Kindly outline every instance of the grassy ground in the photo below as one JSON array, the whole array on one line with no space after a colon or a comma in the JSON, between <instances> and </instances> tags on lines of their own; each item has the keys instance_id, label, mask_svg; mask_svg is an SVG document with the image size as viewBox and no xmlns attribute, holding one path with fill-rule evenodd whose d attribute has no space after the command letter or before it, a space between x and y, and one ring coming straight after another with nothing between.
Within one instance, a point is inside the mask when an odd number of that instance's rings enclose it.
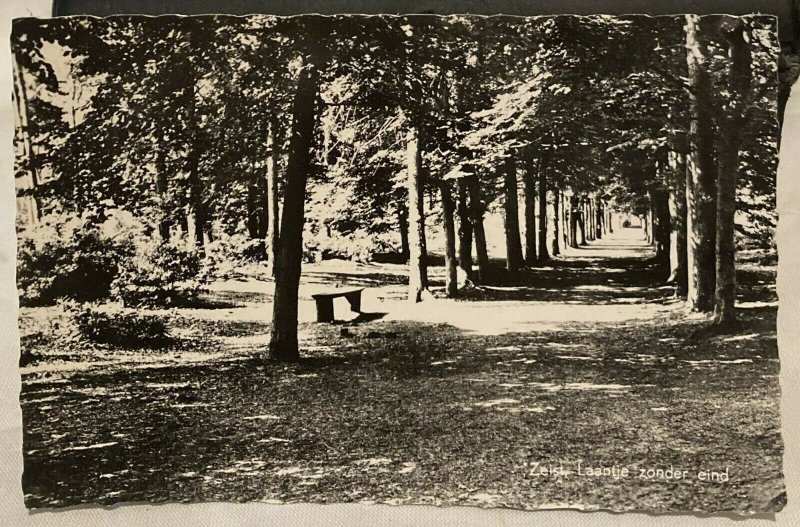
<instances>
[{"instance_id":1,"label":"grassy ground","mask_svg":"<svg viewBox=\"0 0 800 527\"><path fill-rule=\"evenodd\" d=\"M589 508L760 512L780 510L785 500L782 476L774 268L744 262L739 273L741 329L723 336L697 330L708 322L685 312L657 283L645 249L624 239L573 252L548 267L498 279L500 286L469 291L470 301L435 300L413 309L397 300L403 293L402 267L319 264L306 269L306 289L331 281L371 285L363 306L376 312L344 323L313 324L306 309L301 330L304 361L292 366L263 361L269 330L269 285L250 281L215 288L213 309L181 309L159 312L169 323L175 343L160 350L124 350L93 347L60 338L58 308L22 309L23 345L34 359L22 368L25 465L23 481L27 507L53 507L93 502L236 500L448 504L531 508L568 505ZM686 479L640 478L640 469L686 469ZM628 468L628 477L586 475L586 466ZM699 471L728 472L728 481L700 481ZM571 470L567 475L540 474L548 466Z\"/></svg>"}]
</instances>

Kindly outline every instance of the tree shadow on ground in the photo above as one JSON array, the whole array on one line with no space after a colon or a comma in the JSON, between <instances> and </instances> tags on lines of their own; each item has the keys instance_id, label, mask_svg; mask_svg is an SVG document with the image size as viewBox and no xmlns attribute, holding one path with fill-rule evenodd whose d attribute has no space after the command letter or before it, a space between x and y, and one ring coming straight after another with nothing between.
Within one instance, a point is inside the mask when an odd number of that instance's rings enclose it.
<instances>
[{"instance_id":1,"label":"tree shadow on ground","mask_svg":"<svg viewBox=\"0 0 800 527\"><path fill-rule=\"evenodd\" d=\"M383 318L389 314L385 312L360 312L357 317L349 321L344 321L343 324L350 325L357 325L379 320Z\"/></svg>"},{"instance_id":2,"label":"tree shadow on ground","mask_svg":"<svg viewBox=\"0 0 800 527\"><path fill-rule=\"evenodd\" d=\"M736 466L749 477L738 486L701 487L688 481L666 489L663 482L619 481L611 488L588 480L570 485L543 479L536 490L541 499L638 506L641 492L654 496L657 508L741 507L766 496L781 478L781 456L774 272L756 269L739 272L742 329L734 335L707 335L693 342L687 336L709 321L672 309L646 319L605 322L566 321L559 329L482 335L448 324L371 319L384 313L367 313L360 323L300 325L302 361L293 365L265 360L268 323L231 320L173 320L201 331L193 349L218 348L222 355L200 363L187 363L182 349L157 367L103 366L65 376L37 374L24 375L21 396L24 427L24 499L28 507L60 506L91 502L240 500L274 498L286 501L338 501L402 499L417 503L434 494L442 503L465 504L464 487L506 489L509 505L531 505L529 470L519 471L520 452L543 459L567 457L600 464L610 459L631 467L645 458L673 460L677 451L686 467ZM524 271L488 292L495 297L610 304L629 298L647 301L649 288L658 291L659 273L645 258L575 257L556 259L546 267ZM41 349L52 349L57 342L45 342Z\"/></svg>"},{"instance_id":3,"label":"tree shadow on ground","mask_svg":"<svg viewBox=\"0 0 800 527\"><path fill-rule=\"evenodd\" d=\"M652 259L635 256L610 258L602 257L583 257L553 258L536 266L512 272L495 265L487 285L465 290L461 296L464 300L528 301L589 304L637 303L663 301L671 296L672 288L664 287L667 271Z\"/></svg>"},{"instance_id":4,"label":"tree shadow on ground","mask_svg":"<svg viewBox=\"0 0 800 527\"><path fill-rule=\"evenodd\" d=\"M459 472L464 467L478 479L505 473L502 485L515 496L528 480L505 468L504 461L534 445L544 456L568 452L595 462L607 457L631 464L642 449L669 455L677 442L687 449L682 461L693 466L712 465L730 457L733 440L739 453L755 452L736 460L744 466L764 466L764 454L779 449L778 418L766 410L777 393L774 306L740 310L745 329L736 336L710 336L694 343L682 338L704 322L673 313L666 318L600 325L602 331L586 332L599 325L576 322L562 330L476 336L448 324L384 321L352 327L350 336L342 337L339 325L302 324L302 359L298 364L273 363L251 349L232 350L230 360L214 360L198 364L174 363L152 369L100 368L74 374L67 386L54 382L24 383L21 398L25 424L25 504L35 507L124 500L205 500L213 489L215 499L259 499L266 493L299 500L342 499L351 488L380 498L386 485L396 485L414 499L429 492L427 481L375 469L363 475L346 467L363 459L416 460L422 479L456 472L460 483L473 476ZM345 473L327 472L325 491L314 486L290 485L276 472L287 467L330 466ZM420 446L437 454L435 467L416 457ZM717 424L698 433L679 435L685 426L703 426L712 420ZM233 324L224 334L250 332L251 324ZM781 466L771 461L760 480L770 479ZM602 428L598 433L585 433L586 419ZM457 487L439 483L439 492L462 493ZM655 437L666 430L676 430L677 437ZM245 460L263 460L251 467ZM247 493L256 484L259 494Z\"/></svg>"},{"instance_id":5,"label":"tree shadow on ground","mask_svg":"<svg viewBox=\"0 0 800 527\"><path fill-rule=\"evenodd\" d=\"M402 274L382 273L378 272L370 273L350 273L342 271L337 272L323 271L309 271L303 273L303 280L307 283L313 283L333 285L338 284L345 286L364 287L375 287L389 285L403 285L408 284L408 275Z\"/></svg>"}]
</instances>

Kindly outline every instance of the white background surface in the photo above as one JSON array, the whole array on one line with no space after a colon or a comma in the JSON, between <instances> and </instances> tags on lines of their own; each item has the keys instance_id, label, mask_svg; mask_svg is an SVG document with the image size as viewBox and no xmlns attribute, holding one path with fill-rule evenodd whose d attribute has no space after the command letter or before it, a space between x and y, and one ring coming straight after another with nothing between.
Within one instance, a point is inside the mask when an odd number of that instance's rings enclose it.
<instances>
[{"instance_id":1,"label":"white background surface","mask_svg":"<svg viewBox=\"0 0 800 527\"><path fill-rule=\"evenodd\" d=\"M124 505L110 508L86 507L55 512L29 512L24 508L21 485L22 465L22 446L21 415L19 403L20 380L17 363L19 355L16 290L14 277L15 255L14 215L15 211L12 144L14 120L11 101L12 84L9 39L12 18L24 16L50 16L51 0L0 0L0 157L0 526L159 526L184 525L192 527L270 525L292 526L325 524L355 526L456 525L460 527L483 525L509 526L538 525L556 526L597 525L618 526L733 525L731 518L682 515L611 514L602 512L550 511L527 512L501 509L481 509L465 507L395 507L380 505L322 505L212 504ZM800 96L799 92L789 103L784 127L778 187L778 207L780 218L778 233L779 258L778 289L780 300L778 329L781 366L783 433L786 446L785 468L789 505L773 519L768 517L735 522L736 525L800 526L800 487L797 476L798 462L800 367L800 226Z\"/></svg>"}]
</instances>

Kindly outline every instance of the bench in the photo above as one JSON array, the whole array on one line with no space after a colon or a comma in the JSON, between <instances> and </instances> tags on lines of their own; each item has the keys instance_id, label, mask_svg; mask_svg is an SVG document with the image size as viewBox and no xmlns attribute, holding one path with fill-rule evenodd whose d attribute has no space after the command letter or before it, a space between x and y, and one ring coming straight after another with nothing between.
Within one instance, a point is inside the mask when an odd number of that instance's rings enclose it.
<instances>
[{"instance_id":1,"label":"bench","mask_svg":"<svg viewBox=\"0 0 800 527\"><path fill-rule=\"evenodd\" d=\"M343 288L341 289L336 289L326 292L322 292L310 295L316 301L317 322L332 322L334 319L334 314L333 299L341 297L346 298L350 305L352 311L359 313L361 312L361 294L364 288Z\"/></svg>"}]
</instances>

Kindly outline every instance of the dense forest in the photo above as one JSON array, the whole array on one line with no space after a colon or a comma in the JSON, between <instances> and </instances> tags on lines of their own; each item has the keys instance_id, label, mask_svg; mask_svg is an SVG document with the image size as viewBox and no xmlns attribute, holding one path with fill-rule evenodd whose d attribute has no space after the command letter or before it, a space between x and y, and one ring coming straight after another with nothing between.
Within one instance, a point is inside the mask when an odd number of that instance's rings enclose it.
<instances>
[{"instance_id":1,"label":"dense forest","mask_svg":"<svg viewBox=\"0 0 800 527\"><path fill-rule=\"evenodd\" d=\"M431 231L441 232L446 281L442 294L456 298L466 289L542 265L565 249L608 236L622 217L640 220L666 283L696 311L713 313L713 323L724 328L735 323L735 254L740 248L774 248L775 188L778 136L778 41L773 17L684 16L664 17L478 17L466 16L140 17L24 19L14 22L16 138L20 249L19 286L24 304L47 304L66 296L83 302L112 298L132 307L178 302L246 262L257 262L275 282L270 353L275 360L298 360L298 286L303 262L333 258L408 261L408 300L416 302L432 300L428 277ZM490 264L484 220L491 211L503 214L505 270Z\"/></svg>"}]
</instances>

